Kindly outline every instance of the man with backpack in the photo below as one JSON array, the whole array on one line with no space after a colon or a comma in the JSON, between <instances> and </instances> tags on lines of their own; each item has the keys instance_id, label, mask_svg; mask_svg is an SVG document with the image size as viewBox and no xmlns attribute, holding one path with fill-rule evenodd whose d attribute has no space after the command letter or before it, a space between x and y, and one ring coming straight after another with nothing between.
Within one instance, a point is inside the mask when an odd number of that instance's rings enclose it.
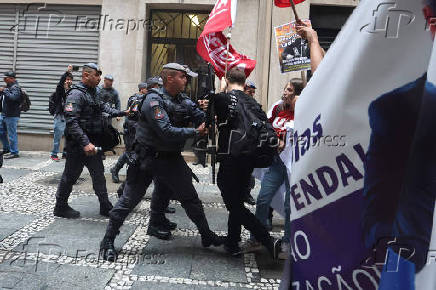
<instances>
[{"instance_id":1,"label":"man with backpack","mask_svg":"<svg viewBox=\"0 0 436 290\"><path fill-rule=\"evenodd\" d=\"M254 98L244 93L244 87L246 79L245 71L236 67L227 72L226 78L222 80L221 89L226 91L215 96L213 100L216 114L219 133L217 159L220 163L217 179L217 183L229 214L228 223L228 237L224 248L232 255L236 256L242 254L239 245L242 225L251 232L254 237L266 247L273 258L277 260L281 247L281 240L275 240L269 233L265 227L244 204L246 189L249 185L252 172L255 167L268 167L272 162L278 143L277 137L264 112Z\"/></svg>"},{"instance_id":2,"label":"man with backpack","mask_svg":"<svg viewBox=\"0 0 436 290\"><path fill-rule=\"evenodd\" d=\"M7 85L4 87L0 87L0 91L2 112L0 116L0 138L3 144L4 159L19 158L18 142L17 127L20 117L22 96L22 92L16 80L16 75L14 71L9 71L4 74L4 81Z\"/></svg>"},{"instance_id":3,"label":"man with backpack","mask_svg":"<svg viewBox=\"0 0 436 290\"><path fill-rule=\"evenodd\" d=\"M69 65L66 72L62 75L54 93L50 96L49 101L49 113L54 116L54 129L53 148L50 157L51 160L56 161L60 161L57 155L59 151L61 138L64 134L66 124L65 122L64 107L66 99L66 95L67 91L71 88L73 79L72 71L73 67L72 65ZM65 147L62 154L62 158L66 158L66 152Z\"/></svg>"}]
</instances>

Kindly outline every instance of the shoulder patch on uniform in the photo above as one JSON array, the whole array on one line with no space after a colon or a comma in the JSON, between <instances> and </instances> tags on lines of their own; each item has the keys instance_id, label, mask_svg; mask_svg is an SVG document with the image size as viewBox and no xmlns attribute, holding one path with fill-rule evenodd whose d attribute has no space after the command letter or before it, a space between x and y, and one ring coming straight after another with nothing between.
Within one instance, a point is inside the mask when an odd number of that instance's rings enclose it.
<instances>
[{"instance_id":1,"label":"shoulder patch on uniform","mask_svg":"<svg viewBox=\"0 0 436 290\"><path fill-rule=\"evenodd\" d=\"M74 103L70 102L66 104L65 107L65 111L68 112L72 112L73 110L73 104Z\"/></svg>"},{"instance_id":2,"label":"shoulder patch on uniform","mask_svg":"<svg viewBox=\"0 0 436 290\"><path fill-rule=\"evenodd\" d=\"M159 106L159 102L157 101L151 101L150 104L151 107L158 106Z\"/></svg>"},{"instance_id":3,"label":"shoulder patch on uniform","mask_svg":"<svg viewBox=\"0 0 436 290\"><path fill-rule=\"evenodd\" d=\"M155 119L157 119L158 120L163 118L164 116L164 114L159 106L156 106L154 109L154 115Z\"/></svg>"}]
</instances>

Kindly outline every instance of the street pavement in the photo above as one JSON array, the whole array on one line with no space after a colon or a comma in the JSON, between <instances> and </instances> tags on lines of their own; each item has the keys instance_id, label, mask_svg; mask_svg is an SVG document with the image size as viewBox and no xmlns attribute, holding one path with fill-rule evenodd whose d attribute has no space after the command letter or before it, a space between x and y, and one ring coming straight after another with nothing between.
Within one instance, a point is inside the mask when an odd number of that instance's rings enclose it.
<instances>
[{"instance_id":1,"label":"street pavement","mask_svg":"<svg viewBox=\"0 0 436 290\"><path fill-rule=\"evenodd\" d=\"M99 206L97 198L93 192L91 178L85 168L70 197L70 205L82 213L79 219L71 220L54 217L52 213L55 201L55 193L66 161L56 162L50 161L48 152L22 152L19 158L6 161L0 171L5 183L0 184L0 289L196 289L278 289L284 261L273 261L265 250L254 254L246 254L238 258L231 257L221 248L202 248L200 236L194 225L187 217L183 209L178 202L172 202L171 206L176 207L177 213L166 216L178 224L173 240L163 241L146 235L150 210L150 196L153 186L148 189L145 198L129 216L116 240L115 247L121 251L118 260L114 263L105 262L99 256L99 243L104 234L108 219L98 214ZM211 229L222 235L226 234L228 215L216 185L211 184L210 167L206 168L189 164L201 181L194 184L203 203ZM111 201L115 204L117 184L113 184L110 177L109 169L116 161L117 156L108 156L104 162L108 189ZM273 236L280 237L283 233L283 220L275 213L273 223ZM258 181L252 192L256 198L259 188ZM243 230L243 242L249 237L248 232ZM125 168L120 173L121 180L125 179Z\"/></svg>"}]
</instances>

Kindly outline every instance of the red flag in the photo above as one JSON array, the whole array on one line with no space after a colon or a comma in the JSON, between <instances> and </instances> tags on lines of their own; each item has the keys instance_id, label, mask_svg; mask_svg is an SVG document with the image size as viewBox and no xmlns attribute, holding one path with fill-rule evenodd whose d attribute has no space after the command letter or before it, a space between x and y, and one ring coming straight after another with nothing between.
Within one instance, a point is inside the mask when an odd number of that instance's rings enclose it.
<instances>
[{"instance_id":1,"label":"red flag","mask_svg":"<svg viewBox=\"0 0 436 290\"><path fill-rule=\"evenodd\" d=\"M298 4L303 2L306 0L274 0L274 4L279 7L283 8L286 7L290 7L291 5L290 1L292 1L295 3L293 4Z\"/></svg>"},{"instance_id":2,"label":"red flag","mask_svg":"<svg viewBox=\"0 0 436 290\"><path fill-rule=\"evenodd\" d=\"M233 47L229 44L229 50L227 53L227 39L222 32L226 28L233 25L236 13L236 8L237 0L218 0L209 16L209 18L202 33L199 38L197 44L197 52L204 60L212 64L215 70L215 74L220 78L225 74L226 59L228 63L228 70L236 66L243 68L247 76L249 75L256 65L256 61L251 59L246 56L235 51Z\"/></svg>"}]
</instances>

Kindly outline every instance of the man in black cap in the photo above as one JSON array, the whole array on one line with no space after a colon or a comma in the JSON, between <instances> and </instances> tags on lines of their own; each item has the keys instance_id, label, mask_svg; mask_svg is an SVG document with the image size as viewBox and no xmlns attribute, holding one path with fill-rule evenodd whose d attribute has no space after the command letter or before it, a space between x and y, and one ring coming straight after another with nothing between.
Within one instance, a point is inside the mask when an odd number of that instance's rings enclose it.
<instances>
[{"instance_id":1,"label":"man in black cap","mask_svg":"<svg viewBox=\"0 0 436 290\"><path fill-rule=\"evenodd\" d=\"M162 91L153 89L152 93L148 94L142 105L135 141L135 152L138 160L128 168L126 186L122 196L110 213L110 221L100 247L104 259L112 261L116 259L116 251L114 247L114 240L126 217L139 202L145 193L146 189L153 179L155 186L151 203L151 216L147 233L161 239L170 239L172 235L170 231L175 229L177 225L165 218L165 209L168 205L170 198L180 201L188 216L197 227L202 239L202 245L205 247L222 245L225 240L210 230L203 208L202 204L192 183L192 172L184 160L181 154L187 139L199 135L205 135L207 131L204 124L205 114L193 102L182 93L186 87L188 72L193 78L197 75L176 62L164 65L161 75L163 80L163 87ZM187 127L189 122L194 123L197 129Z\"/></svg>"},{"instance_id":2,"label":"man in black cap","mask_svg":"<svg viewBox=\"0 0 436 290\"><path fill-rule=\"evenodd\" d=\"M66 128L65 133L67 145L67 155L65 167L56 195L56 204L53 212L55 216L69 218L76 218L80 216L79 212L71 208L68 204L68 199L73 187L80 175L85 165L88 169L92 179L94 189L100 203L100 214L107 217L113 205L109 202L104 173L104 168L101 156L101 152L96 149L96 146L101 146L101 138L104 128L102 112L104 112L112 116L125 116L126 112L113 109L99 99L96 94L96 87L100 80L101 73L95 63L89 63L83 66L82 75L82 81L68 92L64 109L66 121Z\"/></svg>"},{"instance_id":3,"label":"man in black cap","mask_svg":"<svg viewBox=\"0 0 436 290\"><path fill-rule=\"evenodd\" d=\"M104 76L104 81L103 85L100 90L101 97L103 102L107 103L111 108L116 108L114 109L119 110L121 109L121 105L120 98L118 92L114 87L113 89L113 83L114 79L112 75L108 74Z\"/></svg>"},{"instance_id":4,"label":"man in black cap","mask_svg":"<svg viewBox=\"0 0 436 290\"><path fill-rule=\"evenodd\" d=\"M154 88L157 89L161 88L163 84L162 81L162 80L159 76L156 76L148 78L146 82L147 82L147 89L150 90Z\"/></svg>"},{"instance_id":5,"label":"man in black cap","mask_svg":"<svg viewBox=\"0 0 436 290\"><path fill-rule=\"evenodd\" d=\"M121 169L128 161L130 152L133 148L133 142L135 137L137 121L138 121L139 113L138 111L131 111L129 115L125 118L124 127L124 135L125 150L119 158L117 162L110 170L112 176L112 180L115 184L120 182L118 174ZM127 110L131 105L131 104L139 100L142 100L147 93L148 83L143 82L138 84L138 92L131 96L128 100L127 105Z\"/></svg>"},{"instance_id":6,"label":"man in black cap","mask_svg":"<svg viewBox=\"0 0 436 290\"><path fill-rule=\"evenodd\" d=\"M3 144L3 153L6 154L3 158L8 159L19 157L17 129L18 122L20 118L20 109L22 92L15 77L16 77L15 72L9 71L4 74L4 81L7 85L4 87L0 87L0 94L2 111L0 119L0 138Z\"/></svg>"}]
</instances>

